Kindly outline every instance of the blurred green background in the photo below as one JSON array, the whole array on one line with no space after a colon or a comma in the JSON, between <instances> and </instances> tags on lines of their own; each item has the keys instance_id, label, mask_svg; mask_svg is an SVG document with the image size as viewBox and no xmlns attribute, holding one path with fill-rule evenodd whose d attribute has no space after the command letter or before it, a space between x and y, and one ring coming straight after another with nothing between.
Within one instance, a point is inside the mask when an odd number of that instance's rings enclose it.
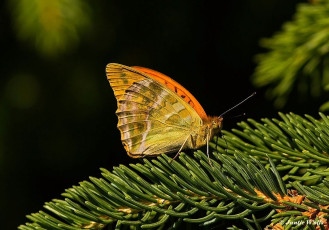
<instances>
[{"instance_id":1,"label":"blurred green background","mask_svg":"<svg viewBox=\"0 0 329 230\"><path fill-rule=\"evenodd\" d=\"M0 169L1 185L0 196L2 229L12 229L28 221L24 216L41 209L44 202L59 197L64 190L91 176L100 176L99 167L110 169L117 164L140 161L128 157L122 147L115 114L116 101L105 75L106 63L114 62L126 65L137 65L154 69L170 76L187 88L199 101L209 115L218 115L254 91L258 93L256 97L231 113L228 117L246 112L248 118L276 117L278 108L284 112L307 113L316 116L318 109L327 100L319 98L322 94L310 97L305 92L303 97L289 85L289 94L280 94L279 101L267 100L276 96L265 88L258 89L252 84L251 75L255 85L266 85L267 76L260 71L255 74L255 54L267 52L258 45L261 38L271 36L280 29L283 23L293 19L297 3L306 1L293 0L289 1L268 0L222 1L216 6L208 1L171 0L167 1L139 1L27 0L9 0L1 2L0 27L1 57L0 80ZM225 119L224 129L232 129L237 121L244 118Z\"/></svg>"}]
</instances>

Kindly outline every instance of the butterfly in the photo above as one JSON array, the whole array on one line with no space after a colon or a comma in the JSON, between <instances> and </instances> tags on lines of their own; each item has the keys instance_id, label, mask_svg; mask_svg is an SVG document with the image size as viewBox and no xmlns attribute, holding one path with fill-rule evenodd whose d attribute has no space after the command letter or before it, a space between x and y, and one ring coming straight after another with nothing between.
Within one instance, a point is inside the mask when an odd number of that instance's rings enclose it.
<instances>
[{"instance_id":1,"label":"butterfly","mask_svg":"<svg viewBox=\"0 0 329 230\"><path fill-rule=\"evenodd\" d=\"M175 159L183 149L197 149L207 144L207 153L209 158L209 142L222 128L223 116L208 116L201 105L191 93L178 83L169 77L157 71L142 67L130 67L123 65L114 63L110 63L106 67L107 78L114 92L117 102L117 109L116 114L118 118L118 124L117 126L121 133L121 139L124 147L130 157L135 158L177 152Z\"/></svg>"}]
</instances>

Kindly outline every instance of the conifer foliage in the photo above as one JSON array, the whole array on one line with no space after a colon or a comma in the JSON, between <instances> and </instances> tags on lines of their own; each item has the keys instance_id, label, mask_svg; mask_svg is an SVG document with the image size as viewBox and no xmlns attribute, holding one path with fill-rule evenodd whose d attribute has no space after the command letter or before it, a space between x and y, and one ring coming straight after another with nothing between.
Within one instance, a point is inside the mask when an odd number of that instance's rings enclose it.
<instances>
[{"instance_id":1,"label":"conifer foliage","mask_svg":"<svg viewBox=\"0 0 329 230\"><path fill-rule=\"evenodd\" d=\"M55 199L44 204L44 210L27 216L30 222L18 227L22 230L44 229L181 229L187 225L191 228L246 229L288 229L292 227L299 229L328 229L329 197L329 170L327 166L329 162L329 117L320 113L321 119L316 119L307 115L303 117L293 114L279 114L281 119L264 119L260 122L251 119L238 124L240 128L224 132L224 138L215 137L211 145L213 152L210 166L207 157L200 149L192 154L181 154L179 158L170 163L171 158L165 155L154 158L145 158L143 164L120 165L112 170L102 169L102 177L98 178L90 177L90 179L68 189L62 194L63 199Z\"/></svg>"},{"instance_id":2,"label":"conifer foliage","mask_svg":"<svg viewBox=\"0 0 329 230\"><path fill-rule=\"evenodd\" d=\"M329 61L328 57L329 49L329 35L328 30L329 22L328 18L329 12L329 0L315 0L302 3L297 6L296 13L291 21L285 23L280 31L276 33L272 37L261 40L261 46L265 48L266 52L257 56L257 66L253 78L254 85L259 87L263 86L267 86L267 95L274 100L276 107L283 107L289 99L292 92L296 93L300 96L317 98L323 100L325 93L329 88ZM329 101L320 106L323 111L329 109Z\"/></svg>"}]
</instances>

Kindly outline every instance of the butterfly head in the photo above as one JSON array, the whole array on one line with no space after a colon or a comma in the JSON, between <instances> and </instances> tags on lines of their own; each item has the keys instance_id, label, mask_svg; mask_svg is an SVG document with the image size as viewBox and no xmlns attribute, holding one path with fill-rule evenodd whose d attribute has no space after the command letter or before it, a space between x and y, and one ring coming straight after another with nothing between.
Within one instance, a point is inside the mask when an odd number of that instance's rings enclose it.
<instances>
[{"instance_id":1,"label":"butterfly head","mask_svg":"<svg viewBox=\"0 0 329 230\"><path fill-rule=\"evenodd\" d=\"M223 122L223 117L210 117L208 124L208 128L213 131L214 134L220 132L221 128L222 130Z\"/></svg>"}]
</instances>

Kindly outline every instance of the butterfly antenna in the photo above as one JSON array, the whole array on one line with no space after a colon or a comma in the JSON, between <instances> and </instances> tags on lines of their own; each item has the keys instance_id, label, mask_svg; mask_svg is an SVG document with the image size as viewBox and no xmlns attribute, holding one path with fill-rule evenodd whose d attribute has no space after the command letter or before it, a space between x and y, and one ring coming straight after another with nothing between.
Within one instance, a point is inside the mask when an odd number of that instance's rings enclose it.
<instances>
[{"instance_id":1,"label":"butterfly antenna","mask_svg":"<svg viewBox=\"0 0 329 230\"><path fill-rule=\"evenodd\" d=\"M223 113L218 117L221 117L230 111L234 109L246 101L252 97L257 93L255 92L253 93L249 96L234 106Z\"/></svg>"}]
</instances>

